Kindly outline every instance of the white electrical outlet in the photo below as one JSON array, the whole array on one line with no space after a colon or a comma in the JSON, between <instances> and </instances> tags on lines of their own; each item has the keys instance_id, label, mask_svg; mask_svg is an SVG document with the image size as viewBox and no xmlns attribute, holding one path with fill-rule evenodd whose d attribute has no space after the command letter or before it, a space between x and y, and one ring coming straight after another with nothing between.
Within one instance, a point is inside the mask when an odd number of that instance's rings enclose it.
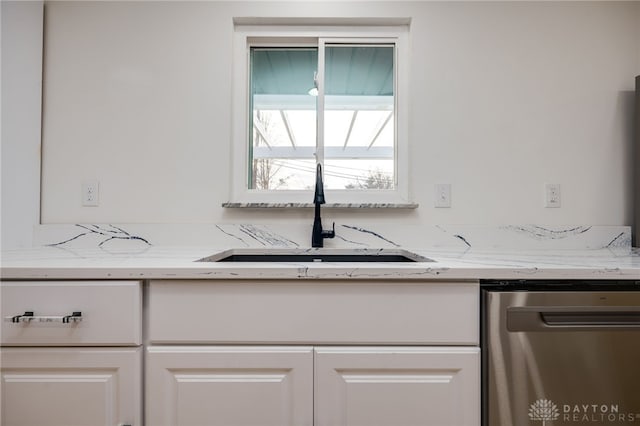
<instances>
[{"instance_id":1,"label":"white electrical outlet","mask_svg":"<svg viewBox=\"0 0 640 426\"><path fill-rule=\"evenodd\" d=\"M94 207L99 205L99 182L96 180L90 180L82 182L82 206Z\"/></svg>"},{"instance_id":2,"label":"white electrical outlet","mask_svg":"<svg viewBox=\"0 0 640 426\"><path fill-rule=\"evenodd\" d=\"M560 184L545 184L545 208L557 208L561 207L561 197Z\"/></svg>"},{"instance_id":3,"label":"white electrical outlet","mask_svg":"<svg viewBox=\"0 0 640 426\"><path fill-rule=\"evenodd\" d=\"M439 208L451 208L451 184L435 184L435 196L434 207Z\"/></svg>"}]
</instances>

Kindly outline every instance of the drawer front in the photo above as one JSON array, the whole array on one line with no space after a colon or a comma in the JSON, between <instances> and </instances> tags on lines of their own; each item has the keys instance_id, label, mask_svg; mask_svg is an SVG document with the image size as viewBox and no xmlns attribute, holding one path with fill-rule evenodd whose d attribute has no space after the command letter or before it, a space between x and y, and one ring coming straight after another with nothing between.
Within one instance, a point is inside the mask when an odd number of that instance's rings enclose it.
<instances>
[{"instance_id":1,"label":"drawer front","mask_svg":"<svg viewBox=\"0 0 640 426\"><path fill-rule=\"evenodd\" d=\"M479 290L477 282L427 282L405 281L383 282L335 281L151 281L149 291L149 340L153 343L227 343L336 344L479 345Z\"/></svg>"},{"instance_id":2,"label":"drawer front","mask_svg":"<svg viewBox=\"0 0 640 426\"><path fill-rule=\"evenodd\" d=\"M40 282L0 282L0 291L2 311L2 346L128 346L141 344L141 322L142 292L140 283L135 281L92 282L88 281Z\"/></svg>"}]
</instances>

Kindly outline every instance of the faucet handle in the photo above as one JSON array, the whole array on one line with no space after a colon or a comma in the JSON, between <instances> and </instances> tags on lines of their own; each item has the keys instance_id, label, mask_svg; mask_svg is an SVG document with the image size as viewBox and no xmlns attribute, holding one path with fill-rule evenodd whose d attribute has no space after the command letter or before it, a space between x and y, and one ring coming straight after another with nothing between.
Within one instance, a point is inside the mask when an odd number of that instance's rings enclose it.
<instances>
[{"instance_id":1,"label":"faucet handle","mask_svg":"<svg viewBox=\"0 0 640 426\"><path fill-rule=\"evenodd\" d=\"M334 238L335 236L335 222L333 222L332 226L332 230L323 230L322 233L322 237L325 238Z\"/></svg>"}]
</instances>

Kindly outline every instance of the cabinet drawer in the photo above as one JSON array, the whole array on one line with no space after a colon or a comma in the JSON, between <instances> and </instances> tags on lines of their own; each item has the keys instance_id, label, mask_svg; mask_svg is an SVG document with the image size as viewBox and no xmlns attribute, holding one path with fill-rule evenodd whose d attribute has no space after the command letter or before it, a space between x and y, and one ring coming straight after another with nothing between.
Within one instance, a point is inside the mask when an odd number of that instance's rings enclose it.
<instances>
[{"instance_id":1,"label":"cabinet drawer","mask_svg":"<svg viewBox=\"0 0 640 426\"><path fill-rule=\"evenodd\" d=\"M222 281L151 281L149 291L149 340L153 343L198 343L339 344L477 345L479 336L479 291L477 282L433 282L401 281L389 282L288 280L284 281Z\"/></svg>"},{"instance_id":2,"label":"cabinet drawer","mask_svg":"<svg viewBox=\"0 0 640 426\"><path fill-rule=\"evenodd\" d=\"M133 281L92 282L87 281L32 282L0 282L2 314L2 346L124 346L141 344L141 286L139 282ZM76 317L69 317L75 312L80 314ZM23 315L32 312L32 318Z\"/></svg>"}]
</instances>

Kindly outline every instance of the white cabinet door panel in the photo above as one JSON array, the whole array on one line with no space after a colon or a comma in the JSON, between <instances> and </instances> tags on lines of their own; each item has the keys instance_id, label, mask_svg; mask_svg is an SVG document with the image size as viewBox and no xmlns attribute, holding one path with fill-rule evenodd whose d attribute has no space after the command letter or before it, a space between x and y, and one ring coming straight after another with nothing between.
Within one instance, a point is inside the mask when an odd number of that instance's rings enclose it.
<instances>
[{"instance_id":1,"label":"white cabinet door panel","mask_svg":"<svg viewBox=\"0 0 640 426\"><path fill-rule=\"evenodd\" d=\"M138 348L115 349L61 348L3 348L0 352L1 357L2 397L1 424L5 426L92 426L141 425L142 350Z\"/></svg>"},{"instance_id":2,"label":"white cabinet door panel","mask_svg":"<svg viewBox=\"0 0 640 426\"><path fill-rule=\"evenodd\" d=\"M426 425L449 426L475 426L480 424L480 356L478 348L380 347L326 348L315 349L315 426L407 426Z\"/></svg>"},{"instance_id":3,"label":"white cabinet door panel","mask_svg":"<svg viewBox=\"0 0 640 426\"><path fill-rule=\"evenodd\" d=\"M298 426L313 425L313 353L310 347L149 347L146 370L146 424L157 426L217 426Z\"/></svg>"}]
</instances>

